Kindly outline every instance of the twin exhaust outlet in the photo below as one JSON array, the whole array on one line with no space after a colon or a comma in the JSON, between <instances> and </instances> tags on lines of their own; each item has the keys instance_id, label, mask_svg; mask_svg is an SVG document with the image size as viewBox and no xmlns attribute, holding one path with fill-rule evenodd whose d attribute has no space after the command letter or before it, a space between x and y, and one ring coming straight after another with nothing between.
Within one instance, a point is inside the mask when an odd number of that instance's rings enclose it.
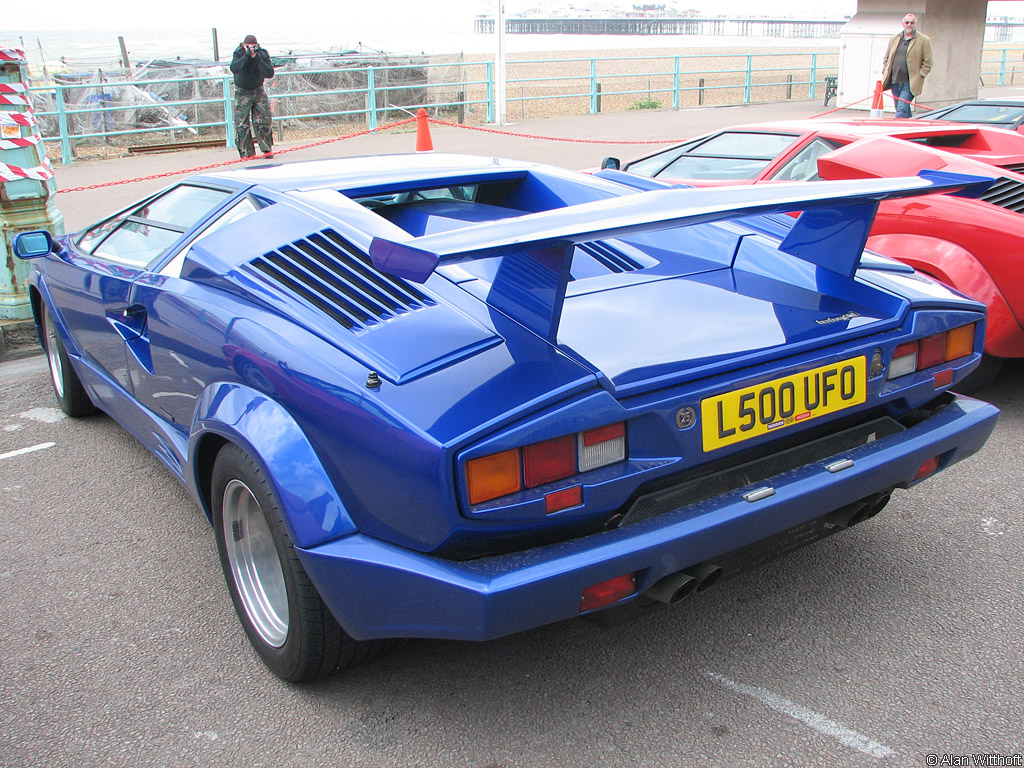
<instances>
[{"instance_id":1,"label":"twin exhaust outlet","mask_svg":"<svg viewBox=\"0 0 1024 768\"><path fill-rule=\"evenodd\" d=\"M666 604L676 604L693 593L706 590L715 584L722 575L723 571L721 567L711 563L702 563L687 570L670 574L657 582L643 594L647 597Z\"/></svg>"}]
</instances>

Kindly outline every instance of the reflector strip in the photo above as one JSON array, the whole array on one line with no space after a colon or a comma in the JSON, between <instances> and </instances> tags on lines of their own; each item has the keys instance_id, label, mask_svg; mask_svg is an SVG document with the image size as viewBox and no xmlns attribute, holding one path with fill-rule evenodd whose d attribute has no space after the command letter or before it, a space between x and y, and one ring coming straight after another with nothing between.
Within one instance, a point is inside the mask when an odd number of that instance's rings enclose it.
<instances>
[{"instance_id":1,"label":"reflector strip","mask_svg":"<svg viewBox=\"0 0 1024 768\"><path fill-rule=\"evenodd\" d=\"M582 505L582 486L575 485L571 487L545 495L545 501L546 513L550 514L565 509Z\"/></svg>"},{"instance_id":2,"label":"reflector strip","mask_svg":"<svg viewBox=\"0 0 1024 768\"><path fill-rule=\"evenodd\" d=\"M933 457L923 463L916 473L914 480L919 480L932 474L938 470L939 466L939 457Z\"/></svg>"},{"instance_id":3,"label":"reflector strip","mask_svg":"<svg viewBox=\"0 0 1024 768\"><path fill-rule=\"evenodd\" d=\"M636 593L636 573L629 573L586 588L583 592L580 605L580 613L594 610L605 607Z\"/></svg>"}]
</instances>

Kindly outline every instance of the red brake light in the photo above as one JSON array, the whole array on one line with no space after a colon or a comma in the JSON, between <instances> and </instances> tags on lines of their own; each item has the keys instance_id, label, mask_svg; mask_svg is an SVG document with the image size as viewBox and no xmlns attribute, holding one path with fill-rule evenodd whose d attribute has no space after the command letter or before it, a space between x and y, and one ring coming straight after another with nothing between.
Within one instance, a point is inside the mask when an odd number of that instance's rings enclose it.
<instances>
[{"instance_id":1,"label":"red brake light","mask_svg":"<svg viewBox=\"0 0 1024 768\"><path fill-rule=\"evenodd\" d=\"M470 504L474 505L529 488L534 488L624 460L626 456L626 429L624 421L578 433L574 433L466 461L466 480ZM566 489L564 498L557 491L545 496L545 503L548 513L582 504L582 488L576 485L576 490Z\"/></svg>"},{"instance_id":2,"label":"red brake light","mask_svg":"<svg viewBox=\"0 0 1024 768\"><path fill-rule=\"evenodd\" d=\"M575 446L573 436L568 435L554 439L530 445L524 448L525 487L531 488L568 477L575 473Z\"/></svg>"},{"instance_id":3,"label":"red brake light","mask_svg":"<svg viewBox=\"0 0 1024 768\"><path fill-rule=\"evenodd\" d=\"M924 338L919 341L919 346L917 366L918 370L940 365L945 362L946 336L945 332Z\"/></svg>"},{"instance_id":4,"label":"red brake light","mask_svg":"<svg viewBox=\"0 0 1024 768\"><path fill-rule=\"evenodd\" d=\"M891 379L936 366L970 355L974 352L975 322L917 340L901 344L895 348L887 377ZM943 386L938 380L935 386Z\"/></svg>"}]
</instances>

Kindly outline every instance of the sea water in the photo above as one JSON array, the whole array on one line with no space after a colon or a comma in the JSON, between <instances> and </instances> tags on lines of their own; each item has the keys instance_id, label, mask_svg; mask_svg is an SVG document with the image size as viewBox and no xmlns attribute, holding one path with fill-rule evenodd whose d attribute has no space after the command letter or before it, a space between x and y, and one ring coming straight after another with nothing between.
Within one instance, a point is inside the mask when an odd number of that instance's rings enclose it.
<instances>
[{"instance_id":1,"label":"sea water","mask_svg":"<svg viewBox=\"0 0 1024 768\"><path fill-rule=\"evenodd\" d=\"M272 25L265 31L255 24L214 27L197 24L185 28L144 29L112 26L106 30L20 30L0 32L0 46L23 48L34 71L45 61L52 68L83 70L117 65L122 55L118 38L123 38L131 64L138 66L154 59L187 59L214 60L215 36L220 61L229 60L234 49L246 34L255 34L271 55L356 51L365 53L414 54L493 54L498 44L495 35L474 32L473 15L460 18L442 20L433 29L422 21L363 24ZM635 36L609 35L510 35L505 35L505 53L600 50L622 50L626 55L642 56L645 49L745 47L805 47L817 49L834 44L838 51L839 40L817 39L723 37L667 35Z\"/></svg>"}]
</instances>

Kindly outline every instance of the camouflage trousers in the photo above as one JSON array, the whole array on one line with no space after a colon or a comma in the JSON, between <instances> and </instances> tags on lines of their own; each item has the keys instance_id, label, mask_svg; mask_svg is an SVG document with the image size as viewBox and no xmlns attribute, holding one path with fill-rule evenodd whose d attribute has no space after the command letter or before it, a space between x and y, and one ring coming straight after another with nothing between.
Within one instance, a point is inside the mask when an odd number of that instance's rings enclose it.
<instances>
[{"instance_id":1,"label":"camouflage trousers","mask_svg":"<svg viewBox=\"0 0 1024 768\"><path fill-rule=\"evenodd\" d=\"M235 141L240 157L250 157L255 155L254 138L264 153L271 151L273 142L270 102L263 86L253 89L235 88L234 105Z\"/></svg>"}]
</instances>

